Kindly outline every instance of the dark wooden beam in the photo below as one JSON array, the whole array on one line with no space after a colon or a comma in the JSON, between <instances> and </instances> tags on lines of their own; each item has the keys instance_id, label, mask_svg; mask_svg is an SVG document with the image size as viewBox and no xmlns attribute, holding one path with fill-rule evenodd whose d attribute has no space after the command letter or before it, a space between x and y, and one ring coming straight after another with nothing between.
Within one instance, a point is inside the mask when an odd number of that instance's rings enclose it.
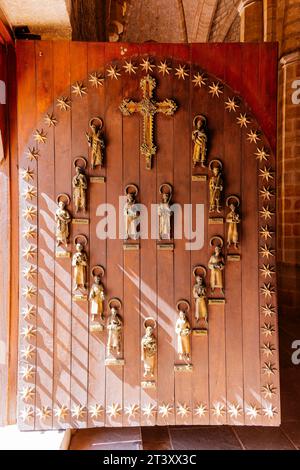
<instances>
[{"instance_id":1,"label":"dark wooden beam","mask_svg":"<svg viewBox=\"0 0 300 470\"><path fill-rule=\"evenodd\" d=\"M72 40L77 41L106 41L106 0L71 0L70 19L72 30Z\"/></svg>"}]
</instances>

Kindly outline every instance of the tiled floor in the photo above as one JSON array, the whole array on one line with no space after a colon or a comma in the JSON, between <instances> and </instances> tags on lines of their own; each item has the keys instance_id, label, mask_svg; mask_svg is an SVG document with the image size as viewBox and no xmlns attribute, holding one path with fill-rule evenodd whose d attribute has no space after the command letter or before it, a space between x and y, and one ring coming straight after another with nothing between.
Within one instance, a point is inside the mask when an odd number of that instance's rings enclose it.
<instances>
[{"instance_id":1,"label":"tiled floor","mask_svg":"<svg viewBox=\"0 0 300 470\"><path fill-rule=\"evenodd\" d=\"M131 449L158 450L214 450L218 449L227 450L271 450L275 449L282 450L300 450L300 365L293 365L291 361L291 355L293 351L291 347L293 340L300 339L300 316L282 314L279 322L280 330L281 391L282 419L282 425L278 428L271 427L227 426L171 427L155 427L112 429L105 428L80 430L75 433L72 439L70 450L80 449L127 450Z\"/></svg>"}]
</instances>

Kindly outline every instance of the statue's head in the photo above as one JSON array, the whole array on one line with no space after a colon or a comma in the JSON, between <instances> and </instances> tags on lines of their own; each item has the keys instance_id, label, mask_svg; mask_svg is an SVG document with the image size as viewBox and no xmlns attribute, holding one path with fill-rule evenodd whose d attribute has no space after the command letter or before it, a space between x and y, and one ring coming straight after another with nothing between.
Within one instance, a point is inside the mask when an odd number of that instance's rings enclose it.
<instances>
[{"instance_id":1,"label":"statue's head","mask_svg":"<svg viewBox=\"0 0 300 470\"><path fill-rule=\"evenodd\" d=\"M111 308L111 313L114 318L117 314L117 309L114 307Z\"/></svg>"},{"instance_id":2,"label":"statue's head","mask_svg":"<svg viewBox=\"0 0 300 470\"><path fill-rule=\"evenodd\" d=\"M77 166L76 167L76 173L78 176L81 172L81 167Z\"/></svg>"},{"instance_id":3,"label":"statue's head","mask_svg":"<svg viewBox=\"0 0 300 470\"><path fill-rule=\"evenodd\" d=\"M214 166L212 170L213 171L213 175L216 176L219 174L219 170L220 171L218 166Z\"/></svg>"},{"instance_id":4,"label":"statue's head","mask_svg":"<svg viewBox=\"0 0 300 470\"><path fill-rule=\"evenodd\" d=\"M186 314L184 310L180 310L179 313L179 318L183 320L186 318Z\"/></svg>"},{"instance_id":5,"label":"statue's head","mask_svg":"<svg viewBox=\"0 0 300 470\"><path fill-rule=\"evenodd\" d=\"M58 205L60 209L64 209L65 207L65 202L61 200L58 202Z\"/></svg>"},{"instance_id":6,"label":"statue's head","mask_svg":"<svg viewBox=\"0 0 300 470\"><path fill-rule=\"evenodd\" d=\"M221 252L221 247L218 245L216 245L214 250L216 255L219 255Z\"/></svg>"},{"instance_id":7,"label":"statue's head","mask_svg":"<svg viewBox=\"0 0 300 470\"><path fill-rule=\"evenodd\" d=\"M100 276L96 275L94 277L94 283L98 285L102 284L101 283L101 279Z\"/></svg>"},{"instance_id":8,"label":"statue's head","mask_svg":"<svg viewBox=\"0 0 300 470\"><path fill-rule=\"evenodd\" d=\"M163 193L162 196L162 200L164 203L168 203L169 199L169 194L167 193Z\"/></svg>"},{"instance_id":9,"label":"statue's head","mask_svg":"<svg viewBox=\"0 0 300 470\"><path fill-rule=\"evenodd\" d=\"M146 336L151 336L153 332L153 327L151 326L147 326L146 329Z\"/></svg>"},{"instance_id":10,"label":"statue's head","mask_svg":"<svg viewBox=\"0 0 300 470\"><path fill-rule=\"evenodd\" d=\"M203 284L203 277L199 275L197 275L196 278L196 282L201 285Z\"/></svg>"},{"instance_id":11,"label":"statue's head","mask_svg":"<svg viewBox=\"0 0 300 470\"><path fill-rule=\"evenodd\" d=\"M234 211L235 213L236 207L232 202L229 206L229 207L233 213Z\"/></svg>"},{"instance_id":12,"label":"statue's head","mask_svg":"<svg viewBox=\"0 0 300 470\"><path fill-rule=\"evenodd\" d=\"M133 193L128 193L127 196L127 201L131 203L132 202L134 202L134 197Z\"/></svg>"},{"instance_id":13,"label":"statue's head","mask_svg":"<svg viewBox=\"0 0 300 470\"><path fill-rule=\"evenodd\" d=\"M83 250L83 245L81 243L77 243L76 246L77 253L78 252L82 252Z\"/></svg>"}]
</instances>

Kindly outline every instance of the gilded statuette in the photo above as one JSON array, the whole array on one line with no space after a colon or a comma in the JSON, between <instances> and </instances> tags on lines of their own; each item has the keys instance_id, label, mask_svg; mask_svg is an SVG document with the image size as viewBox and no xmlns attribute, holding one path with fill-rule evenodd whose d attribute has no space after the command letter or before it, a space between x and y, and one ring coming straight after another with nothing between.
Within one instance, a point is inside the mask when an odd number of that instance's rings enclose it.
<instances>
[{"instance_id":1,"label":"gilded statuette","mask_svg":"<svg viewBox=\"0 0 300 470\"><path fill-rule=\"evenodd\" d=\"M69 241L69 225L71 221L71 216L69 212L65 207L70 204L70 198L66 193L62 193L57 196L56 200L58 205L58 209L57 209L55 214L56 230L56 245L57 247L61 245L67 246Z\"/></svg>"},{"instance_id":2,"label":"gilded statuette","mask_svg":"<svg viewBox=\"0 0 300 470\"><path fill-rule=\"evenodd\" d=\"M139 215L136 204L136 198L138 193L138 189L136 185L132 184L128 184L125 188L126 200L124 207L125 239L130 239L137 240L139 235L138 231L139 219ZM133 189L133 192L128 190Z\"/></svg>"},{"instance_id":3,"label":"gilded statuette","mask_svg":"<svg viewBox=\"0 0 300 470\"><path fill-rule=\"evenodd\" d=\"M215 236L210 239L210 246L214 248L214 251L210 258L208 263L208 267L210 270L210 282L211 292L214 292L217 287L220 291L224 296L224 294L223 271L225 267L225 260L223 254L222 255L223 240L220 236ZM215 241L218 241L219 243L215 245Z\"/></svg>"},{"instance_id":4,"label":"gilded statuette","mask_svg":"<svg viewBox=\"0 0 300 470\"><path fill-rule=\"evenodd\" d=\"M105 145L102 132L103 126L103 120L99 117L94 117L89 121L89 126L91 130L91 134L86 133L86 136L88 144L91 149L91 167L93 170L96 166L100 166L102 168L104 161L104 155Z\"/></svg>"},{"instance_id":5,"label":"gilded statuette","mask_svg":"<svg viewBox=\"0 0 300 470\"><path fill-rule=\"evenodd\" d=\"M221 212L221 202L223 190L222 166L221 160L212 160L209 165L209 169L211 170L212 174L209 181L210 204L209 211L212 212L217 211L218 213Z\"/></svg>"},{"instance_id":6,"label":"gilded statuette","mask_svg":"<svg viewBox=\"0 0 300 470\"><path fill-rule=\"evenodd\" d=\"M74 243L76 250L72 258L73 276L73 286L74 291L78 291L80 289L86 290L87 286L87 275L88 257L86 253L84 248L88 242L86 235L77 235L74 239Z\"/></svg>"},{"instance_id":7,"label":"gilded statuette","mask_svg":"<svg viewBox=\"0 0 300 470\"><path fill-rule=\"evenodd\" d=\"M158 206L159 226L159 240L171 240L171 219L172 211L170 205L171 200L172 196L172 186L168 183L164 183L160 185L159 191L161 195L161 201ZM164 188L168 188L165 191Z\"/></svg>"},{"instance_id":8,"label":"gilded statuette","mask_svg":"<svg viewBox=\"0 0 300 470\"><path fill-rule=\"evenodd\" d=\"M76 172L74 177L72 181L73 191L73 200L75 207L75 212L77 213L80 211L86 211L87 203L87 199L86 195L87 191L87 179L85 174L85 170L87 165L87 160L83 157L77 157L74 161L75 172ZM80 160L83 166L79 166L78 163Z\"/></svg>"},{"instance_id":9,"label":"gilded statuette","mask_svg":"<svg viewBox=\"0 0 300 470\"><path fill-rule=\"evenodd\" d=\"M189 303L185 300L182 299L177 302L176 307L178 314L178 318L176 322L175 328L175 332L177 335L177 352L180 360L184 360L189 362L191 358L191 353L190 336L192 331L187 315L188 310L189 311L190 307ZM182 307L184 304L185 308Z\"/></svg>"},{"instance_id":10,"label":"gilded statuette","mask_svg":"<svg viewBox=\"0 0 300 470\"><path fill-rule=\"evenodd\" d=\"M142 337L141 344L141 358L143 363L144 369L143 376L152 378L154 377L156 361L157 347L157 341L154 334L154 331L156 327L156 321L151 317L149 317L144 320L145 335Z\"/></svg>"},{"instance_id":11,"label":"gilded statuette","mask_svg":"<svg viewBox=\"0 0 300 470\"><path fill-rule=\"evenodd\" d=\"M193 296L195 303L195 317L197 324L199 321L202 325L203 329L207 329L208 318L207 303L207 293L205 283L205 279L207 272L206 268L200 265L198 265L193 268L193 275L195 279L195 283L193 287ZM199 270L201 273L200 275Z\"/></svg>"},{"instance_id":12,"label":"gilded statuette","mask_svg":"<svg viewBox=\"0 0 300 470\"><path fill-rule=\"evenodd\" d=\"M105 272L103 267L99 265L92 267L91 274L93 278L93 283L90 290L89 295L91 318L92 321L95 321L95 316L99 315L101 320L104 320L104 308L105 294L104 287L101 281L101 277L103 277Z\"/></svg>"},{"instance_id":13,"label":"gilded statuette","mask_svg":"<svg viewBox=\"0 0 300 470\"><path fill-rule=\"evenodd\" d=\"M193 157L193 168L200 164L201 168L206 166L207 148L208 139L207 134L207 118L203 115L196 115L193 121L193 125L192 140L194 142Z\"/></svg>"},{"instance_id":14,"label":"gilded statuette","mask_svg":"<svg viewBox=\"0 0 300 470\"><path fill-rule=\"evenodd\" d=\"M108 307L110 311L110 314L107 325L108 334L107 347L107 355L109 356L115 353L119 356L121 355L122 347L122 339L123 323L121 318L118 312L121 308L122 305L120 300L116 298L111 298L108 303Z\"/></svg>"},{"instance_id":15,"label":"gilded statuette","mask_svg":"<svg viewBox=\"0 0 300 470\"><path fill-rule=\"evenodd\" d=\"M232 244L237 250L239 241L238 230L238 224L241 222L239 212L238 214L237 209L240 204L240 199L236 196L233 195L226 198L226 205L230 210L226 217L226 221L228 225L227 240L227 247L230 247Z\"/></svg>"}]
</instances>

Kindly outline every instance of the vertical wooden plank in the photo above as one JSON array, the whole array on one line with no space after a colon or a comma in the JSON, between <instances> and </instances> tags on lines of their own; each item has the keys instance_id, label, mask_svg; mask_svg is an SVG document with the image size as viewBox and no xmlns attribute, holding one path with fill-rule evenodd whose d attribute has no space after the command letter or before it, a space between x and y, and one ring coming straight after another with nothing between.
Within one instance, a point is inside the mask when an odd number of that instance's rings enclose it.
<instances>
[{"instance_id":1,"label":"vertical wooden plank","mask_svg":"<svg viewBox=\"0 0 300 470\"><path fill-rule=\"evenodd\" d=\"M20 333L19 342L19 371L18 394L18 423L20 428L26 430L34 430L35 406L36 338L36 293L31 299L27 299L23 294L27 286L37 290L37 276L36 272L37 264L37 200L28 203L23 195L27 188L28 184L23 178L24 171L28 168L33 177L29 183L37 190L37 160L28 161L27 154L28 148L35 145L32 133L36 125L36 77L35 42L18 42L17 47L17 69L18 91L18 134L19 176L19 213L20 217L19 236L19 249L20 268L19 277L20 281L19 296L19 329ZM28 282L23 272L30 267L35 273ZM25 338L22 334L25 329L33 327L33 336ZM30 395L25 402L20 394L30 389ZM28 239L23 235L28 229L32 230L33 236ZM29 248L32 254L28 260L24 255ZM32 352L24 357L22 351L28 348ZM27 212L27 219L24 215L30 208L32 219ZM22 315L26 311L32 312L32 315ZM28 371L27 377L23 372Z\"/></svg>"},{"instance_id":2,"label":"vertical wooden plank","mask_svg":"<svg viewBox=\"0 0 300 470\"><path fill-rule=\"evenodd\" d=\"M88 301L76 302L72 299L72 317L71 372L71 422L73 427L86 427L87 423L87 416L86 412L87 400L88 372ZM88 148L85 133L87 123L88 103L87 95L77 96L73 93L72 98L72 162L75 157L82 156L87 157ZM73 42L70 44L71 58L71 83L72 87L78 82L83 82L86 87L87 67L87 44ZM74 225L73 230L72 246L74 251L74 237L79 234L89 237L89 225ZM87 213L78 213L75 217L88 217L89 205L89 193L88 191L87 209ZM75 412L77 406L84 407L81 417L77 417ZM85 248L87 254L89 257L90 245L90 240L88 240L88 244ZM76 175L74 166L72 169L72 176ZM88 167L85 174L88 175Z\"/></svg>"},{"instance_id":3,"label":"vertical wooden plank","mask_svg":"<svg viewBox=\"0 0 300 470\"><path fill-rule=\"evenodd\" d=\"M122 100L122 79L117 80L106 77L106 111L105 115L106 131L106 136L108 144L107 155L107 188L108 202L113 205L116 211L116 215L118 218L119 200L119 196L124 194L124 190L122 170L122 115L119 109L119 106ZM118 239L107 239L107 286L108 298L115 297L119 298L122 302L123 307L119 313L124 321L123 280L123 250L122 241ZM106 366L106 410L115 403L123 411L123 366ZM120 52L120 45L116 44L105 44L105 61L106 69L113 65L119 65L118 60ZM122 411L115 416L111 416L106 412L105 426L122 426Z\"/></svg>"},{"instance_id":4,"label":"vertical wooden plank","mask_svg":"<svg viewBox=\"0 0 300 470\"><path fill-rule=\"evenodd\" d=\"M88 402L89 417L88 415L88 427L101 426L104 424L104 417L103 408L105 404L105 344L106 336L105 331L95 333L89 330L89 339ZM106 240L98 238L97 231L97 225L98 221L97 212L98 205L106 203L106 183L90 183L89 195L90 239L90 271L94 265L102 265L106 271ZM89 82L88 93L88 113L86 123L93 117L101 117L104 121L104 139L106 134L106 123L104 119L105 113L105 94L106 84L100 85L96 87ZM105 49L104 44L92 43L88 43L88 74L97 72L104 76L104 66ZM91 158L89 158L89 171L91 176L102 176L106 179L106 170L107 160L109 153L109 142L106 142L107 147L105 157L104 166L101 170L98 166L93 170L90 168ZM94 407L101 407L102 412L98 415L93 414ZM104 289L106 289L106 274L103 279ZM105 309L105 315L107 315L107 300L106 298ZM91 274L89 286L91 287L93 280ZM97 322L102 320L96 318ZM91 129L86 129L89 133Z\"/></svg>"},{"instance_id":5,"label":"vertical wooden plank","mask_svg":"<svg viewBox=\"0 0 300 470\"><path fill-rule=\"evenodd\" d=\"M36 109L38 120L38 130L43 131L46 136L46 142L39 144L40 156L38 163L38 206L39 210L38 219L38 267L37 330L36 394L36 409L38 413L36 418L35 429L44 429L52 426L52 417L46 418L43 413L45 409L52 410L53 390L53 316L55 291L54 287L55 229L54 224L55 206L54 183L54 132L52 127L47 127L44 120L45 111L51 115L53 111L53 82L52 43L47 41L35 42L36 70L36 78L37 82L36 91L37 102Z\"/></svg>"},{"instance_id":6,"label":"vertical wooden plank","mask_svg":"<svg viewBox=\"0 0 300 470\"><path fill-rule=\"evenodd\" d=\"M70 398L71 364L71 319L72 299L71 262L70 258L59 258L55 257L55 287L54 352L53 387L53 428L70 427L70 414L71 402ZM54 62L53 73L53 85L55 105L53 110L58 122L55 128L55 200L58 194L65 193L71 198L72 194L72 187L71 183L72 175L71 130L71 111L60 110L56 100L63 96L70 97L70 42L53 42L53 58ZM60 419L56 412L63 406L69 411L65 419ZM70 239L67 249L71 254L73 236L71 223L70 225ZM67 208L72 216L71 204Z\"/></svg>"},{"instance_id":7,"label":"vertical wooden plank","mask_svg":"<svg viewBox=\"0 0 300 470\"><path fill-rule=\"evenodd\" d=\"M209 424L209 411L210 407L209 396L209 384L208 379L209 369L208 346L210 331L210 318L208 315L208 331L207 336L192 336L193 365L193 380L192 384L193 406L193 424ZM201 265L207 268L208 226L208 193L207 189L208 181L207 179L203 181L191 181L191 203L193 206L193 217L195 217L195 204L204 204L204 222L198 225L194 224L194 229L203 230L204 234L204 245L198 250L192 250L191 255L191 261L190 276L192 280L191 290L195 281L192 272L193 268L197 265ZM210 132L211 120L209 113L210 105L210 98L208 94L207 85L200 87L196 86L192 82L191 99L191 110L189 118L190 122L190 138L191 140L192 123L195 116L202 114L207 117L208 127L208 140L207 165L211 157L210 144L212 137ZM192 78L202 71L197 64L201 61L201 50L193 45L191 47L191 59L193 66L192 70L193 74ZM208 168L197 167L191 171L193 175L202 175L207 177L208 173ZM191 314L193 318L193 327L200 328L195 319L195 304L194 299L191 299ZM191 168L192 166L193 144L191 144L189 158ZM207 271L206 281L207 295L209 295L209 274Z\"/></svg>"},{"instance_id":8,"label":"vertical wooden plank","mask_svg":"<svg viewBox=\"0 0 300 470\"><path fill-rule=\"evenodd\" d=\"M140 332L141 328L140 305L140 250L135 251L124 251L124 355L125 359L124 374L124 403L123 426L135 426L140 424L140 393L141 369ZM142 117L139 113L133 116L123 118L123 134L122 138L123 148L123 187L130 183L135 183L139 188L140 152L140 142L139 135L140 125ZM139 85L140 74L126 74L123 68L122 74L122 78L124 98L129 98L139 101L141 98L141 91ZM123 58L123 63L132 59L133 64L135 61L134 56L138 56L140 46L127 44L123 47L127 50ZM139 194L137 198L137 202L143 202L143 194ZM132 409L134 414L129 414Z\"/></svg>"}]
</instances>

